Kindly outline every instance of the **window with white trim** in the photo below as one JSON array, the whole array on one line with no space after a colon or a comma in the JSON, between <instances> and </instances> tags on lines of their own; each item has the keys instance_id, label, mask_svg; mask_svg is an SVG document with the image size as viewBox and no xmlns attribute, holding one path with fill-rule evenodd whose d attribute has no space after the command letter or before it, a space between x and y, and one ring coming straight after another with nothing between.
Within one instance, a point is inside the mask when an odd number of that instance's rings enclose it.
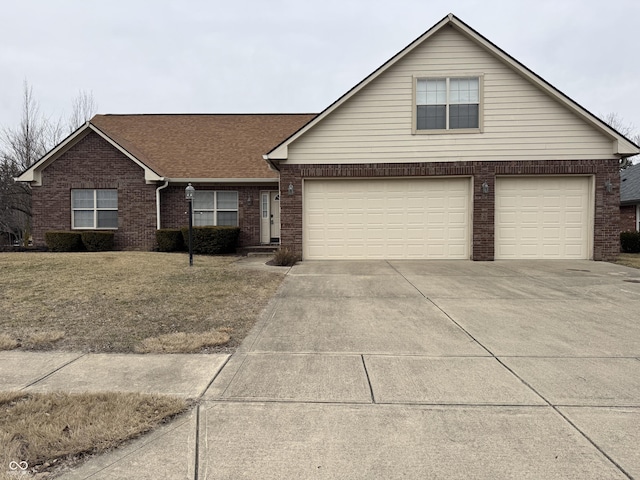
<instances>
[{"instance_id":1,"label":"window with white trim","mask_svg":"<svg viewBox=\"0 0 640 480\"><path fill-rule=\"evenodd\" d=\"M72 218L72 229L118 229L118 198L117 189L71 189Z\"/></svg>"},{"instance_id":2,"label":"window with white trim","mask_svg":"<svg viewBox=\"0 0 640 480\"><path fill-rule=\"evenodd\" d=\"M640 232L640 204L639 204L637 205L636 206L636 231Z\"/></svg>"},{"instance_id":3,"label":"window with white trim","mask_svg":"<svg viewBox=\"0 0 640 480\"><path fill-rule=\"evenodd\" d=\"M193 206L193 222L194 226L238 226L238 191L215 191L197 190L194 195Z\"/></svg>"},{"instance_id":4,"label":"window with white trim","mask_svg":"<svg viewBox=\"0 0 640 480\"><path fill-rule=\"evenodd\" d=\"M467 129L480 129L480 77L446 77L444 78L417 78L415 86L415 127L416 131L450 130Z\"/></svg>"}]
</instances>

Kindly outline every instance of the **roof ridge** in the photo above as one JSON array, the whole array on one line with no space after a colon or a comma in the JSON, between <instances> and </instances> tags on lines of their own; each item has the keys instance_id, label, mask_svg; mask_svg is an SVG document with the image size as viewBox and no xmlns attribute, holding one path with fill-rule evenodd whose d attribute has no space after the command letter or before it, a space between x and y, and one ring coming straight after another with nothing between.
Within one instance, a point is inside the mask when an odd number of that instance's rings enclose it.
<instances>
[{"instance_id":1,"label":"roof ridge","mask_svg":"<svg viewBox=\"0 0 640 480\"><path fill-rule=\"evenodd\" d=\"M120 114L116 113L100 114L96 114L95 116L107 117L108 116L138 116L136 117L145 116L281 116L318 115L318 113L310 112L302 112L298 113L130 113Z\"/></svg>"}]
</instances>

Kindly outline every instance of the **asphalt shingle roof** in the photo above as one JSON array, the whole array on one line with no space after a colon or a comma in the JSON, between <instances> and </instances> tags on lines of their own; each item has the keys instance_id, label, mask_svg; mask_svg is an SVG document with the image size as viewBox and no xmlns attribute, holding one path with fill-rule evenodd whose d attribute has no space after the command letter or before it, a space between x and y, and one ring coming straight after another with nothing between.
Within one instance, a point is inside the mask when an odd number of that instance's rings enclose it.
<instances>
[{"instance_id":1,"label":"asphalt shingle roof","mask_svg":"<svg viewBox=\"0 0 640 480\"><path fill-rule=\"evenodd\" d=\"M620 188L621 203L636 203L640 202L640 164L636 164L628 167L621 171L621 190Z\"/></svg>"},{"instance_id":2,"label":"asphalt shingle roof","mask_svg":"<svg viewBox=\"0 0 640 480\"><path fill-rule=\"evenodd\" d=\"M158 174L170 178L277 178L278 174L270 169L262 156L315 117L315 114L168 114L152 115L96 115L91 119L91 123L127 151Z\"/></svg>"}]
</instances>

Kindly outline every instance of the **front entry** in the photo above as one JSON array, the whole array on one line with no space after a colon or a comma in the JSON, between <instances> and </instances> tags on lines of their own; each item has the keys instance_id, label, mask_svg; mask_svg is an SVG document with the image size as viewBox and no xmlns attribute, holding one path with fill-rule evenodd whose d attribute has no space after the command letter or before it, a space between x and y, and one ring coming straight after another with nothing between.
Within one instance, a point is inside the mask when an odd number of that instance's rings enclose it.
<instances>
[{"instance_id":1,"label":"front entry","mask_svg":"<svg viewBox=\"0 0 640 480\"><path fill-rule=\"evenodd\" d=\"M280 220L279 191L263 191L261 194L261 243L265 244L274 243L279 243L280 237Z\"/></svg>"}]
</instances>

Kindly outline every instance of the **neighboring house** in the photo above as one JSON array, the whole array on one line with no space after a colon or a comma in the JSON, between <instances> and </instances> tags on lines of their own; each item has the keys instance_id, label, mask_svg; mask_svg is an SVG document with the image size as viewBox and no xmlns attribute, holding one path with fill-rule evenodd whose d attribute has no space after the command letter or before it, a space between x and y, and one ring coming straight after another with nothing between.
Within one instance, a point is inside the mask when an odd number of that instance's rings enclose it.
<instances>
[{"instance_id":1,"label":"neighboring house","mask_svg":"<svg viewBox=\"0 0 640 480\"><path fill-rule=\"evenodd\" d=\"M265 159L280 171L281 199L281 244L301 253L303 259L539 259L613 259L619 254L619 160L640 152L639 147L563 94L453 15L447 16L266 155Z\"/></svg>"},{"instance_id":2,"label":"neighboring house","mask_svg":"<svg viewBox=\"0 0 640 480\"><path fill-rule=\"evenodd\" d=\"M640 231L640 164L636 164L628 167L621 171L620 176L620 223L621 231Z\"/></svg>"},{"instance_id":3,"label":"neighboring house","mask_svg":"<svg viewBox=\"0 0 640 480\"><path fill-rule=\"evenodd\" d=\"M18 178L33 185L34 243L42 245L45 230L62 229L111 228L116 231L116 248L153 248L155 228L186 226L184 188L188 181L196 186L195 224L240 225L242 245L277 242L301 254L303 259L582 259L609 260L618 256L620 231L619 160L640 152L639 147L560 92L454 16L450 14L323 111L316 115L165 115L97 116Z\"/></svg>"},{"instance_id":4,"label":"neighboring house","mask_svg":"<svg viewBox=\"0 0 640 480\"><path fill-rule=\"evenodd\" d=\"M233 225L241 228L240 245L268 244L279 240L278 174L261 159L264 153L309 121L315 115L97 115L21 175L17 180L28 182L32 185L33 239L35 245L44 245L44 233L50 230L68 230L107 229L115 231L115 247L119 249L154 249L156 229L185 227L188 223L185 187L190 181L196 189L194 204L194 225Z\"/></svg>"}]
</instances>

